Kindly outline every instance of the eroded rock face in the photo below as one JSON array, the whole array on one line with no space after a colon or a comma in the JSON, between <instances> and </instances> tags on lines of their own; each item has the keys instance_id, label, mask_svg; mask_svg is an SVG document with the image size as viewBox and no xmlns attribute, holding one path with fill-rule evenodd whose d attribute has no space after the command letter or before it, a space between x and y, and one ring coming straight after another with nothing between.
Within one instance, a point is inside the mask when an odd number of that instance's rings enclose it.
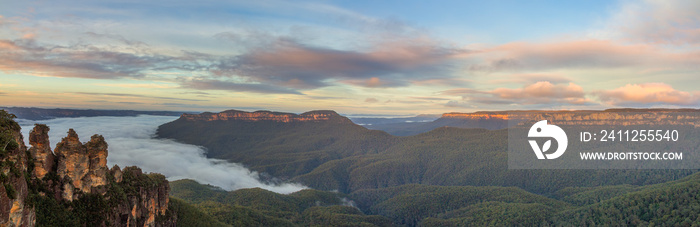
<instances>
[{"instance_id":1,"label":"eroded rock face","mask_svg":"<svg viewBox=\"0 0 700 227\"><path fill-rule=\"evenodd\" d=\"M192 121L224 121L228 120L251 121L268 121L283 122L287 123L292 122L307 122L330 121L341 121L350 122L350 120L337 114L336 112L324 110L316 111L312 111L300 114L286 113L266 111L247 112L235 110L230 110L217 113L187 114L182 114L181 119Z\"/></svg>"},{"instance_id":2,"label":"eroded rock face","mask_svg":"<svg viewBox=\"0 0 700 227\"><path fill-rule=\"evenodd\" d=\"M128 226L144 226L169 225L174 224L175 219L171 218L165 223L156 223L156 217L166 215L168 208L170 187L167 181L161 174L146 174L142 173L141 169L137 167L126 167L123 171L123 176L130 181L134 181L142 183L147 183L147 185L143 185L133 194L128 197L128 205L120 207L113 215L114 220L120 219Z\"/></svg>"},{"instance_id":3,"label":"eroded rock face","mask_svg":"<svg viewBox=\"0 0 700 227\"><path fill-rule=\"evenodd\" d=\"M75 190L79 190L85 192L90 192L89 188L83 186L83 179L87 174L89 170L89 158L87 154L87 149L79 140L77 133L72 129L70 129L67 137L63 138L56 146L55 152L57 159L57 173L60 178L64 180L63 185L63 198L70 201L73 200L74 196Z\"/></svg>"},{"instance_id":4,"label":"eroded rock face","mask_svg":"<svg viewBox=\"0 0 700 227\"><path fill-rule=\"evenodd\" d=\"M41 179L50 171L53 169L55 161L55 157L52 152L49 142L48 132L50 128L43 124L37 124L31 131L29 137L29 142L32 147L29 149L30 153L34 158L34 163L35 165L33 175L38 178Z\"/></svg>"},{"instance_id":5,"label":"eroded rock face","mask_svg":"<svg viewBox=\"0 0 700 227\"><path fill-rule=\"evenodd\" d=\"M122 174L123 174L119 166L118 165L114 165L110 171L110 172L114 177L115 182L118 183L122 181Z\"/></svg>"},{"instance_id":6,"label":"eroded rock face","mask_svg":"<svg viewBox=\"0 0 700 227\"><path fill-rule=\"evenodd\" d=\"M108 152L107 150L108 146L104 139L102 135L93 135L90 141L85 144L89 161L87 174L81 179L83 188L80 189L84 191L99 187L107 184L107 175L109 171L107 167L107 158Z\"/></svg>"},{"instance_id":7,"label":"eroded rock face","mask_svg":"<svg viewBox=\"0 0 700 227\"><path fill-rule=\"evenodd\" d=\"M33 171L35 177L44 176L52 171L53 165L59 179L55 187L50 187L46 196L52 196L59 200L79 200L81 195L88 193L95 193L100 194L108 198L107 192L110 186L120 187L119 191L124 191L126 198L115 206L109 208L102 225L108 224L117 226L174 226L176 221L176 215L168 213L169 193L169 185L165 177L159 174L145 174L137 167L127 167L122 170L116 164L111 170L107 168L108 145L102 136L94 134L86 144L81 143L77 134L74 130L70 129L66 137L59 142L52 154L48 142L48 134L49 128L45 125L36 125L29 137L32 146L30 154L34 155L36 167L42 169ZM27 209L22 200L11 200L0 197L0 227L3 223L13 226L33 226L35 214L33 209ZM17 193L25 199L28 193L26 183L22 178L18 183L25 182L22 190ZM157 216L166 216L157 223ZM26 149L22 143L20 150ZM0 192L5 189L0 186ZM21 143L21 134L18 139Z\"/></svg>"},{"instance_id":8,"label":"eroded rock face","mask_svg":"<svg viewBox=\"0 0 700 227\"><path fill-rule=\"evenodd\" d=\"M99 187L107 184L107 177L108 171L107 164L108 146L101 135L95 135L91 137L91 140L84 144L80 143L77 133L72 129L70 129L67 136L61 142L57 144L55 152L57 161L57 173L60 178L67 180L63 182L63 198L70 201L74 199L75 192L79 191L85 193L95 192Z\"/></svg>"}]
</instances>

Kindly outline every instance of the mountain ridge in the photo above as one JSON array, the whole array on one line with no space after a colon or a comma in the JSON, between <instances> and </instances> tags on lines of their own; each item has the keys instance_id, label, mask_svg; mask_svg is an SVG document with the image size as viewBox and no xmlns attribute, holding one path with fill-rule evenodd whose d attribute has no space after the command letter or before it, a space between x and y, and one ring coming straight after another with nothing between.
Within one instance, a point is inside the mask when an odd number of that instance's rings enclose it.
<instances>
[{"instance_id":1,"label":"mountain ridge","mask_svg":"<svg viewBox=\"0 0 700 227\"><path fill-rule=\"evenodd\" d=\"M480 128L441 127L413 136L393 136L381 131L367 129L355 124L340 124L329 121L317 122L291 122L226 120L193 122L181 119L159 126L158 136L208 148L207 156L241 163L254 170L285 180L296 181L320 190L336 190L347 193L363 189L381 188L409 184L496 186L514 186L539 194L550 194L563 187L583 186L587 185L596 186L614 184L628 184L641 185L661 182L665 179L678 179L694 171L617 171L597 170L593 176L586 171L507 171L507 129L489 130ZM574 112L575 116L585 112ZM617 114L610 112L602 112L606 114ZM484 123L491 123L488 118Z\"/></svg>"},{"instance_id":2,"label":"mountain ridge","mask_svg":"<svg viewBox=\"0 0 700 227\"><path fill-rule=\"evenodd\" d=\"M0 109L3 109L21 119L34 120L44 120L67 117L67 118L82 117L111 116L135 116L143 114L148 115L171 116L179 116L184 112L172 111L148 111L126 110L113 110L91 109L85 109L49 108L23 107L0 107Z\"/></svg>"},{"instance_id":3,"label":"mountain ridge","mask_svg":"<svg viewBox=\"0 0 700 227\"><path fill-rule=\"evenodd\" d=\"M396 123L392 124L374 125L365 125L368 129L381 130L396 136L411 136L430 131L439 127L480 128L495 130L507 128L511 123L527 119L546 119L550 118L550 123L554 124L575 125L608 125L615 124L621 120L628 120L636 118L647 120L637 124L647 124L651 125L658 124L660 120L664 123L673 123L670 114L693 114L694 119L700 119L700 109L681 108L677 109L652 108L648 109L627 108L612 108L614 109L596 110L518 110L496 111L456 112L445 113L439 118L433 121L427 122ZM658 119L646 117L634 116L637 113L652 113L667 119ZM599 121L594 122L595 118ZM699 122L694 125L700 125Z\"/></svg>"},{"instance_id":4,"label":"mountain ridge","mask_svg":"<svg viewBox=\"0 0 700 227\"><path fill-rule=\"evenodd\" d=\"M217 113L206 112L198 114L182 114L180 118L189 121L225 121L229 120L252 121L272 121L289 123L290 122L321 121L334 121L346 123L350 122L350 120L342 116L331 110L315 110L299 114L261 110L253 112L249 112L238 110L227 110Z\"/></svg>"}]
</instances>

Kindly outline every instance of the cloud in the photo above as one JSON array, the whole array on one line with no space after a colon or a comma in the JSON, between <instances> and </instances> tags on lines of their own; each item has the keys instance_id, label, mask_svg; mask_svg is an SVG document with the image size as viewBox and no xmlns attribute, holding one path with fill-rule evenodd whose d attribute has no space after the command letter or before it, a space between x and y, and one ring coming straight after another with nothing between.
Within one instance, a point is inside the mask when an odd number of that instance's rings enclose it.
<instances>
[{"instance_id":1,"label":"cloud","mask_svg":"<svg viewBox=\"0 0 700 227\"><path fill-rule=\"evenodd\" d=\"M488 82L498 84L503 83L509 83L526 84L535 83L541 81L547 81L555 84L562 83L568 83L573 81L566 77L560 75L543 73L524 73L522 74L514 74L506 75L507 79L495 79Z\"/></svg>"},{"instance_id":2,"label":"cloud","mask_svg":"<svg viewBox=\"0 0 700 227\"><path fill-rule=\"evenodd\" d=\"M103 83L99 84L95 84L99 86L111 87L130 88L172 88L176 86L171 85L157 84L153 83L135 84L110 84Z\"/></svg>"},{"instance_id":3,"label":"cloud","mask_svg":"<svg viewBox=\"0 0 700 227\"><path fill-rule=\"evenodd\" d=\"M181 79L180 83L183 88L186 88L200 90L222 90L236 92L250 92L268 94L294 94L301 95L303 94L295 90L283 87L257 83L239 83L222 80L213 79L195 78L188 79Z\"/></svg>"},{"instance_id":4,"label":"cloud","mask_svg":"<svg viewBox=\"0 0 700 227\"><path fill-rule=\"evenodd\" d=\"M446 98L432 97L410 97L408 98L414 99L428 101L441 101L450 100Z\"/></svg>"},{"instance_id":5,"label":"cloud","mask_svg":"<svg viewBox=\"0 0 700 227\"><path fill-rule=\"evenodd\" d=\"M362 80L347 80L341 81L342 83L371 88L379 88L396 87L400 87L405 86L408 84L404 81L400 81L381 79L377 77L373 77L368 79Z\"/></svg>"},{"instance_id":6,"label":"cloud","mask_svg":"<svg viewBox=\"0 0 700 227\"><path fill-rule=\"evenodd\" d=\"M488 94L488 92L476 90L477 89L467 88L455 88L457 89L452 89L443 91L438 93L438 94L442 95L457 96L475 94Z\"/></svg>"},{"instance_id":7,"label":"cloud","mask_svg":"<svg viewBox=\"0 0 700 227\"><path fill-rule=\"evenodd\" d=\"M601 40L580 40L576 41L551 43L509 43L496 47L492 51L505 53L505 56L501 59L492 60L485 68L495 70L526 68L534 69L553 68L606 67L615 67L631 65L651 61L658 58L659 50L651 46L639 44L635 45L623 45L617 44L611 41Z\"/></svg>"},{"instance_id":8,"label":"cloud","mask_svg":"<svg viewBox=\"0 0 700 227\"><path fill-rule=\"evenodd\" d=\"M600 100L610 105L619 105L624 106L646 104L664 104L685 106L696 105L700 102L700 92L697 91L693 92L678 91L669 85L662 83L644 83L642 84L628 84L624 86L610 90L593 92L598 96Z\"/></svg>"},{"instance_id":9,"label":"cloud","mask_svg":"<svg viewBox=\"0 0 700 227\"><path fill-rule=\"evenodd\" d=\"M94 134L100 134L104 136L109 145L108 165L117 164L122 167L135 165L147 172L156 172L164 174L169 180L186 179L193 179L201 183L214 185L229 190L257 187L280 193L290 193L307 188L301 185L290 183L276 184L261 182L259 173L247 169L239 164L205 157L205 151L200 147L180 143L170 140L152 138L158 125L177 119L173 117L152 116L140 116L136 117L106 117L62 118L49 120L40 122L48 125L51 129L49 133L51 142L54 145L64 137L69 128L74 128L84 143ZM33 122L21 120L23 135L27 135L33 126Z\"/></svg>"},{"instance_id":10,"label":"cloud","mask_svg":"<svg viewBox=\"0 0 700 227\"><path fill-rule=\"evenodd\" d=\"M376 103L379 101L375 98L368 98L364 100L366 101L364 102L369 103Z\"/></svg>"},{"instance_id":11,"label":"cloud","mask_svg":"<svg viewBox=\"0 0 700 227\"><path fill-rule=\"evenodd\" d=\"M464 100L476 103L496 105L497 104L539 105L540 104L560 104L581 105L586 104L590 101L585 98L585 94L582 87L573 83L563 84L556 84L546 81L541 81L523 87L514 89L508 88L498 88L488 91L482 91L471 89L454 89L441 92L446 95L462 95ZM456 103L451 101L448 105L456 106Z\"/></svg>"},{"instance_id":12,"label":"cloud","mask_svg":"<svg viewBox=\"0 0 700 227\"><path fill-rule=\"evenodd\" d=\"M367 87L382 87L407 86L410 81L423 78L430 74L432 78L449 77L450 60L457 55L465 50L441 47L428 41L404 40L390 44L379 45L368 51L341 50L304 45L292 40L280 39L272 45L252 50L242 55L223 60L212 68L215 75L220 76L232 77L241 76L253 81L298 89L310 89L327 86L333 81Z\"/></svg>"},{"instance_id":13,"label":"cloud","mask_svg":"<svg viewBox=\"0 0 700 227\"><path fill-rule=\"evenodd\" d=\"M364 51L356 50L345 50L306 45L292 38L276 36L248 48L240 55L215 55L190 51L181 51L179 55L156 54L146 43L126 39L122 36L87 32L87 37L115 41L102 46L86 44L78 44L66 46L40 43L31 38L12 40L0 40L0 70L37 76L67 77L97 79L118 79L125 78L146 80L163 79L160 75L154 73L174 71L178 74L189 73L197 73L191 78L177 80L181 87L202 90L219 90L261 93L292 94L301 94L300 90L306 90L335 85L339 83L372 88L395 87L409 86L414 82L419 85L438 81L453 81L451 74L457 56L468 51L458 48L444 47L430 39L410 39L394 40L390 43L381 43ZM137 86L121 84L112 86Z\"/></svg>"},{"instance_id":14,"label":"cloud","mask_svg":"<svg viewBox=\"0 0 700 227\"><path fill-rule=\"evenodd\" d=\"M100 96L121 97L125 97L144 98L159 99L168 100L189 101L204 101L206 100L198 99L189 99L181 98L165 97L159 96L141 95L137 94L115 93L104 93L82 92L72 92L75 94L83 95Z\"/></svg>"},{"instance_id":15,"label":"cloud","mask_svg":"<svg viewBox=\"0 0 700 227\"><path fill-rule=\"evenodd\" d=\"M14 24L16 24L16 21L9 19L1 15L0 16L0 27L4 26L8 26Z\"/></svg>"},{"instance_id":16,"label":"cloud","mask_svg":"<svg viewBox=\"0 0 700 227\"><path fill-rule=\"evenodd\" d=\"M67 77L98 79L142 78L148 70L162 70L172 68L180 68L187 67L190 63L180 61L174 57L156 54L136 54L127 52L115 51L89 45L80 45L66 46L39 44L33 39L21 39L17 40L0 40L0 70L16 72L33 75L42 76Z\"/></svg>"},{"instance_id":17,"label":"cloud","mask_svg":"<svg viewBox=\"0 0 700 227\"><path fill-rule=\"evenodd\" d=\"M471 80L466 79L462 78L434 78L436 79L430 78L424 78L420 79L411 81L411 84L421 86L429 86L433 85L442 86L469 86L471 81Z\"/></svg>"},{"instance_id":18,"label":"cloud","mask_svg":"<svg viewBox=\"0 0 700 227\"><path fill-rule=\"evenodd\" d=\"M682 51L674 51L666 50L650 44L621 44L615 41L590 39L586 40L565 41L544 43L517 42L504 44L499 46L483 50L481 56L481 62L470 65L468 70L475 71L493 72L504 71L520 71L562 69L600 69L628 67L639 67L644 69L651 67L675 67L683 69L697 69L696 65L700 64L700 52L690 50Z\"/></svg>"},{"instance_id":19,"label":"cloud","mask_svg":"<svg viewBox=\"0 0 700 227\"><path fill-rule=\"evenodd\" d=\"M696 45L700 44L700 6L700 2L693 0L675 0L671 1L649 0L643 1L625 1L618 10L609 20L606 28L602 33L611 35L623 39L641 42L660 44L664 44L683 45L687 44Z\"/></svg>"}]
</instances>

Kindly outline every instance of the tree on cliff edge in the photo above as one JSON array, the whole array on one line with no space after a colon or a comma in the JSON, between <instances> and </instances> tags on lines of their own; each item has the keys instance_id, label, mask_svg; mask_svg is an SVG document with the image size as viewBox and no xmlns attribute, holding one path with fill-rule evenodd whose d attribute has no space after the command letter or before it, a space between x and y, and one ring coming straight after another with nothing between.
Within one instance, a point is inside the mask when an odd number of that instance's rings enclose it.
<instances>
[{"instance_id":1,"label":"tree on cliff edge","mask_svg":"<svg viewBox=\"0 0 700 227\"><path fill-rule=\"evenodd\" d=\"M0 154L4 155L8 149L13 149L17 144L13 137L12 132L20 129L19 124L12 119L17 117L13 114L9 113L4 110L0 110Z\"/></svg>"}]
</instances>

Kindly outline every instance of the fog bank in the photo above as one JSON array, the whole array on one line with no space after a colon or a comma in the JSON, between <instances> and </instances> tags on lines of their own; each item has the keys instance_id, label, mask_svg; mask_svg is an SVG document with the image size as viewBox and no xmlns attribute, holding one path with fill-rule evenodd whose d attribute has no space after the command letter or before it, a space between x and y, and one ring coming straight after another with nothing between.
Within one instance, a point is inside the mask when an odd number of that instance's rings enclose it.
<instances>
[{"instance_id":1,"label":"fog bank","mask_svg":"<svg viewBox=\"0 0 700 227\"><path fill-rule=\"evenodd\" d=\"M274 184L261 182L258 173L250 170L237 163L232 163L222 160L206 158L204 155L205 151L200 147L170 140L154 138L157 126L174 120L178 117L141 115L136 117L96 117L64 118L36 121L20 119L18 121L22 127L22 132L25 137L25 143L29 146L28 139L29 131L34 127L34 123L47 124L50 128L49 132L51 148L54 149L56 144L67 135L68 128L73 128L78 134L83 143L89 140L92 135L97 134L103 135L109 146L108 151L108 166L118 165L122 168L126 166L137 166L146 172L156 172L165 175L169 180L192 179L204 184L210 184L228 190L257 187L280 193L290 193L307 188L299 184Z\"/></svg>"}]
</instances>

